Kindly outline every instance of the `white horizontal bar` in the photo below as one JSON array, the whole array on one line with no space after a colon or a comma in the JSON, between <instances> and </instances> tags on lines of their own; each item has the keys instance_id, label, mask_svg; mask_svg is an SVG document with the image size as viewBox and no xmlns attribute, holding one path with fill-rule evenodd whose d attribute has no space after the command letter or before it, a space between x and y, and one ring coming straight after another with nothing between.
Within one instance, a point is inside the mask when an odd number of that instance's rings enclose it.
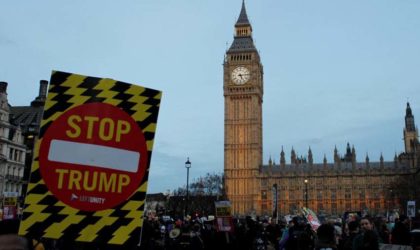
<instances>
[{"instance_id":1,"label":"white horizontal bar","mask_svg":"<svg viewBox=\"0 0 420 250\"><path fill-rule=\"evenodd\" d=\"M83 143L60 140L52 140L51 143L48 158L51 161L73 164L84 165L118 170L132 172L137 172L140 159L140 152L126 150L110 147L92 144Z\"/></svg>"}]
</instances>

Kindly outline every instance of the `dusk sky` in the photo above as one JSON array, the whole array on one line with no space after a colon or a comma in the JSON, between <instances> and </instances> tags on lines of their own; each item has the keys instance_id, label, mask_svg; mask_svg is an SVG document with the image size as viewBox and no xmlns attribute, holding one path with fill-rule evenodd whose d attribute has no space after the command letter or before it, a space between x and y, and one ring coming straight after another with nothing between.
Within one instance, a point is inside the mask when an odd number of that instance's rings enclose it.
<instances>
[{"instance_id":1,"label":"dusk sky","mask_svg":"<svg viewBox=\"0 0 420 250\"><path fill-rule=\"evenodd\" d=\"M0 81L8 82L8 98L11 106L27 106L38 94L39 80L50 80L51 71L56 70L98 77L111 78L163 91L150 171L148 193L165 192L186 184L185 160L191 157L190 181L211 172L223 173L224 133L223 60L225 52L233 41L234 25L240 13L242 0L214 0L210 1L176 0L113 1L109 0L73 1L12 1L0 0ZM347 141L356 148L357 161L364 161L367 152L371 161L378 161L382 152L385 161L392 161L395 153L403 152L403 132L406 101L410 102L417 126L420 118L420 0L370 0L338 1L328 0L246 0L247 14L252 25L255 45L259 51L264 69L263 138L264 164L271 156L277 164L282 145L285 151L287 163L290 163L290 152L293 146L298 155L305 156L310 146L316 162L321 162L325 153L329 163L333 160L333 150L336 145L339 153L344 154Z\"/></svg>"}]
</instances>

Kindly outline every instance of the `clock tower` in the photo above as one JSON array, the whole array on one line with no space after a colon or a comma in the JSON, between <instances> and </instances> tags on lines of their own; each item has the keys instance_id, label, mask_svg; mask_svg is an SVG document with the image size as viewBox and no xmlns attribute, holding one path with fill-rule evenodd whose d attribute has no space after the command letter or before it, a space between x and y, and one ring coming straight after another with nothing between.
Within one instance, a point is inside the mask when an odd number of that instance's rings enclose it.
<instances>
[{"instance_id":1,"label":"clock tower","mask_svg":"<svg viewBox=\"0 0 420 250\"><path fill-rule=\"evenodd\" d=\"M259 54L254 45L252 34L252 27L248 19L244 2L242 2L242 6L240 14L235 26L235 34L232 44L226 53L223 66L224 70L224 84L225 112L224 127L225 131L224 144L224 163L225 183L226 193L228 198L232 203L232 212L235 214L249 214L259 210L256 206L259 199L259 183L257 183L257 178L262 161L262 113L263 91L263 67L261 63Z\"/></svg>"}]
</instances>

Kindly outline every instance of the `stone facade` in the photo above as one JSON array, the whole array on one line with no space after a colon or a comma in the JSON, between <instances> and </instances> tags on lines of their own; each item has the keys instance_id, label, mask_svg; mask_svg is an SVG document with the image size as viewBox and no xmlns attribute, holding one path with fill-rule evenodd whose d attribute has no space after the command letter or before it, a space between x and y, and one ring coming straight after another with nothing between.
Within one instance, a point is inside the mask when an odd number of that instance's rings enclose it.
<instances>
[{"instance_id":1,"label":"stone facade","mask_svg":"<svg viewBox=\"0 0 420 250\"><path fill-rule=\"evenodd\" d=\"M292 148L290 163L286 163L285 154L282 149L280 155L280 161L277 165L270 159L267 165L262 164L262 113L263 91L263 69L258 52L253 42L252 33L252 27L248 19L244 3L242 3L241 13L235 25L235 34L233 43L226 53L224 63L225 131L224 163L225 183L226 193L232 204L233 213L239 215L251 214L264 215L270 215L274 209L276 197L273 187L277 186L277 211L281 214L294 214L302 207L306 206L319 213L339 215L346 211L356 210L361 211L366 210L379 213L401 206L397 197L390 199L387 193L391 184L401 176L406 176L418 173L419 149L418 133L414 123L414 118L409 104L407 102L404 133L405 152L394 157L394 161L385 162L381 156L378 162L370 162L368 155L363 162L356 162L356 149L348 144L344 155L340 155L336 147L334 151L334 163L328 163L325 156L323 163L318 164L313 162L312 152L310 148L306 157L297 157L295 152Z\"/></svg>"},{"instance_id":2,"label":"stone facade","mask_svg":"<svg viewBox=\"0 0 420 250\"><path fill-rule=\"evenodd\" d=\"M342 157L335 151L335 163L327 163L324 158L324 163L318 164L302 159L291 160L292 164L286 164L284 161L277 165L270 160L268 165L261 166L260 171L256 179L261 193L257 205L258 214L270 214L274 203L272 186L277 184L277 207L280 214L292 214L297 212L300 207L308 207L319 213L339 215L347 211L368 211L374 214L383 213L397 208L401 212L402 205L397 197L392 195L391 185L400 176L410 175L416 171L402 153L391 162L384 162L382 155L379 162L370 162L368 155L364 162L356 162L354 146L351 150L348 143L346 156ZM281 155L284 160L284 154L282 150Z\"/></svg>"},{"instance_id":3,"label":"stone facade","mask_svg":"<svg viewBox=\"0 0 420 250\"><path fill-rule=\"evenodd\" d=\"M44 80L41 80L39 86L39 93L37 97L31 102L29 106L10 106L10 119L11 123L21 128L24 139L24 143L27 149L26 154L25 168L24 177L25 182L23 186L23 193L26 194L27 187L26 182L29 179L34 152L35 144L38 139L40 123L42 118L43 110L46 98L47 93L48 81Z\"/></svg>"},{"instance_id":4,"label":"stone facade","mask_svg":"<svg viewBox=\"0 0 420 250\"><path fill-rule=\"evenodd\" d=\"M0 192L1 202L4 192L15 192L19 197L23 195L22 186L27 183L24 179L26 148L24 142L24 138L20 127L13 125L10 121L10 107L7 96L7 82L0 82Z\"/></svg>"}]
</instances>

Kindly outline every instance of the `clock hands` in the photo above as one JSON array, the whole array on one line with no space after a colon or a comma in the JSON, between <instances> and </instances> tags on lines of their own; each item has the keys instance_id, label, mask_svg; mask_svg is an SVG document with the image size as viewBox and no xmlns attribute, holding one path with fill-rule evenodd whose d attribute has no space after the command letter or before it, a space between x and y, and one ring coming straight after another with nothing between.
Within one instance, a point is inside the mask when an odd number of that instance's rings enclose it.
<instances>
[{"instance_id":1,"label":"clock hands","mask_svg":"<svg viewBox=\"0 0 420 250\"><path fill-rule=\"evenodd\" d=\"M244 67L240 66L236 68L232 71L232 80L237 84L242 84L246 82L250 79L250 75L251 75L248 69Z\"/></svg>"},{"instance_id":2,"label":"clock hands","mask_svg":"<svg viewBox=\"0 0 420 250\"><path fill-rule=\"evenodd\" d=\"M248 79L250 74L239 74L240 78L244 80L247 80Z\"/></svg>"}]
</instances>

